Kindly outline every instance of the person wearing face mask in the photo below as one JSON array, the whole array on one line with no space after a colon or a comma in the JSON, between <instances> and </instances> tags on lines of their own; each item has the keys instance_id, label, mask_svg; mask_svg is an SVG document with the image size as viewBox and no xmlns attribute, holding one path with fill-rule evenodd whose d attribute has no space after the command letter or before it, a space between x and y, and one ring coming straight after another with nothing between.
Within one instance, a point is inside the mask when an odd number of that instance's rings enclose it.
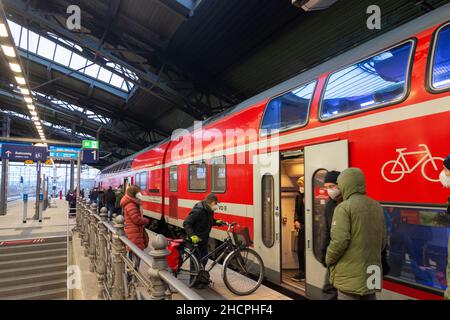
<instances>
[{"instance_id":1,"label":"person wearing face mask","mask_svg":"<svg viewBox=\"0 0 450 320\"><path fill-rule=\"evenodd\" d=\"M323 241L321 247L322 256L321 257L321 261L325 268L326 266L325 260L326 252L331 239L330 233L334 210L339 203L343 201L342 196L337 184L337 179L341 172L335 171L328 171L324 179L324 187L328 194L329 198L326 204L324 216L325 216L325 220ZM332 286L329 281L329 275L327 271L322 291L329 300L337 300L337 289Z\"/></svg>"},{"instance_id":2,"label":"person wearing face mask","mask_svg":"<svg viewBox=\"0 0 450 320\"><path fill-rule=\"evenodd\" d=\"M290 279L297 282L303 281L305 278L305 215L305 210L304 201L305 185L304 176L301 176L297 181L299 191L296 197L295 201L295 205L294 224L295 228L298 232L297 241L297 252L299 267L299 273Z\"/></svg>"},{"instance_id":3,"label":"person wearing face mask","mask_svg":"<svg viewBox=\"0 0 450 320\"><path fill-rule=\"evenodd\" d=\"M221 220L216 220L214 217L214 212L218 210L218 199L215 194L211 193L202 201L197 203L186 218L183 224L187 239L186 244L187 248L192 248L194 244L199 248L196 252L196 257L202 263L205 268L207 261L202 261L200 260L208 254L208 242L211 230L213 226L221 226L225 223ZM201 289L205 287L204 283L198 283L197 288Z\"/></svg>"},{"instance_id":4,"label":"person wearing face mask","mask_svg":"<svg viewBox=\"0 0 450 320\"><path fill-rule=\"evenodd\" d=\"M443 169L440 175L440 180L444 188L450 188L450 155L448 155L444 161L443 165ZM445 299L450 300L450 238L449 236L448 243L448 255L447 276L447 288L445 292ZM450 198L449 196L448 201L447 214L450 214Z\"/></svg>"},{"instance_id":5,"label":"person wearing face mask","mask_svg":"<svg viewBox=\"0 0 450 320\"><path fill-rule=\"evenodd\" d=\"M330 275L330 282L338 291L338 300L376 300L376 293L381 291L382 279L377 279L380 286L373 287L367 285L370 275L367 271L369 267L382 270L382 253L387 243L386 223L383 208L379 203L366 195L366 183L364 173L358 168L348 168L339 175L337 183L342 194L343 201L334 209L331 228L331 240L328 246L325 259Z\"/></svg>"}]
</instances>

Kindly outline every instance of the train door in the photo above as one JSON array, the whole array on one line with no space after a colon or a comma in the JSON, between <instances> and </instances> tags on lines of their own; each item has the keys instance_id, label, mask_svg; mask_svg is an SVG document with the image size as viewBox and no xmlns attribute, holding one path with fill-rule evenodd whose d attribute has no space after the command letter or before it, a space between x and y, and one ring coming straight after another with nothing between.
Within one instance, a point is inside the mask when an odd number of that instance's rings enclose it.
<instances>
[{"instance_id":1,"label":"train door","mask_svg":"<svg viewBox=\"0 0 450 320\"><path fill-rule=\"evenodd\" d=\"M326 275L326 269L320 261L322 257L321 250L321 244L323 240L323 229L325 225L324 211L328 197L326 192L323 187L324 179L326 172L333 170L341 171L347 168L349 164L348 145L348 140L338 141L305 147L305 195L306 257L306 295L313 299L324 299L321 288L322 289Z\"/></svg>"},{"instance_id":2,"label":"train door","mask_svg":"<svg viewBox=\"0 0 450 320\"><path fill-rule=\"evenodd\" d=\"M299 260L299 253L304 255L304 251L299 252L298 248L299 234L295 226L295 218L296 204L300 196L298 182L299 179L304 176L304 159L303 150L282 152L280 162L280 174L281 216L281 267L282 273L281 277L283 286L304 295L305 287L304 277L300 277Z\"/></svg>"},{"instance_id":3,"label":"train door","mask_svg":"<svg viewBox=\"0 0 450 320\"><path fill-rule=\"evenodd\" d=\"M280 179L279 168L279 151L265 154L255 155L253 159L254 211L254 248L261 256L264 262L266 278L275 283L281 283L280 256L280 200L279 183Z\"/></svg>"},{"instance_id":4,"label":"train door","mask_svg":"<svg viewBox=\"0 0 450 320\"><path fill-rule=\"evenodd\" d=\"M124 178L123 183L123 188L124 192L127 190L129 185L128 178Z\"/></svg>"}]
</instances>

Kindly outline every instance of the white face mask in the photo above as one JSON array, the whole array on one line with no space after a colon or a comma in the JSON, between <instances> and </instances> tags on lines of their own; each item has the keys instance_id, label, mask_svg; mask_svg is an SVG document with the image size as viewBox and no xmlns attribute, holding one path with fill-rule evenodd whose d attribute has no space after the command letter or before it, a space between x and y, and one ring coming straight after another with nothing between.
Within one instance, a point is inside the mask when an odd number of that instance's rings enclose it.
<instances>
[{"instance_id":1,"label":"white face mask","mask_svg":"<svg viewBox=\"0 0 450 320\"><path fill-rule=\"evenodd\" d=\"M303 187L300 187L299 189L301 194L302 192L302 195L305 191L305 188Z\"/></svg>"},{"instance_id":2,"label":"white face mask","mask_svg":"<svg viewBox=\"0 0 450 320\"><path fill-rule=\"evenodd\" d=\"M136 194L136 198L140 200L141 200L142 196L141 192L139 192Z\"/></svg>"},{"instance_id":3,"label":"white face mask","mask_svg":"<svg viewBox=\"0 0 450 320\"><path fill-rule=\"evenodd\" d=\"M449 177L445 174L445 170L441 170L443 171L441 172L439 177L442 184L445 188L450 188L450 177Z\"/></svg>"},{"instance_id":4,"label":"white face mask","mask_svg":"<svg viewBox=\"0 0 450 320\"><path fill-rule=\"evenodd\" d=\"M334 188L327 189L327 192L330 197L330 198L334 200L335 199L341 194L340 190L336 187Z\"/></svg>"},{"instance_id":5,"label":"white face mask","mask_svg":"<svg viewBox=\"0 0 450 320\"><path fill-rule=\"evenodd\" d=\"M210 208L214 211L215 211L219 210L219 206L217 205L215 205Z\"/></svg>"}]
</instances>

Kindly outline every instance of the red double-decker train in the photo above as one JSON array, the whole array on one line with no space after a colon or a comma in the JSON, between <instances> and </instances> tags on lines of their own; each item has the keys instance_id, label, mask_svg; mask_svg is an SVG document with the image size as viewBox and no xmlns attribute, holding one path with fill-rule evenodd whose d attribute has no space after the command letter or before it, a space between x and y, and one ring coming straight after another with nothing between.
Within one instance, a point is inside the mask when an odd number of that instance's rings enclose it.
<instances>
[{"instance_id":1,"label":"red double-decker train","mask_svg":"<svg viewBox=\"0 0 450 320\"><path fill-rule=\"evenodd\" d=\"M226 112L191 128L177 132L171 137L103 170L97 179L98 186L104 188L137 183L142 189L144 214L152 219L165 222L173 232L181 231L184 220L195 203L211 192L217 193L221 203L217 218L238 223L249 228L254 248L264 260L267 280L290 287L290 278L298 267L295 249L294 208L298 177L305 176L306 280L301 288L309 298L318 299L322 297L322 288L326 271L320 262L324 223L324 209L327 197L322 185L326 170L342 170L348 167L360 167L366 175L367 194L384 205L389 243L388 261L392 270L384 278L382 297L390 299L441 299L446 286L446 272L450 218L446 214L449 189L444 189L439 181L439 175L443 168L443 160L450 152L450 23L446 21L450 15L450 5L446 5L398 28L329 60L238 105ZM224 230L218 227L212 230L213 242L224 239Z\"/></svg>"}]
</instances>

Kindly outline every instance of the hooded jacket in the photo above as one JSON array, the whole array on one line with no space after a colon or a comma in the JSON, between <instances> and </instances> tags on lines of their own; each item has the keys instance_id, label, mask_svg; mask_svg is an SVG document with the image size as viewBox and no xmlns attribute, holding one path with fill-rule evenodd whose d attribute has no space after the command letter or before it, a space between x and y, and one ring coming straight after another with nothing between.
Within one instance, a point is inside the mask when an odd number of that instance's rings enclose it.
<instances>
[{"instance_id":1,"label":"hooded jacket","mask_svg":"<svg viewBox=\"0 0 450 320\"><path fill-rule=\"evenodd\" d=\"M125 225L124 229L125 233L129 239L131 241L142 250L146 248L148 244L148 238L145 233L145 227L150 221L146 218L141 216L141 213L139 209L139 201L135 198L130 197L129 195L124 195L120 203L120 204L124 211L124 221Z\"/></svg>"},{"instance_id":2,"label":"hooded jacket","mask_svg":"<svg viewBox=\"0 0 450 320\"><path fill-rule=\"evenodd\" d=\"M213 226L218 224L214 218L214 213L204 200L195 205L185 220L183 224L183 229L184 227L188 240L191 236L195 235L199 237L201 241L200 244L206 244L208 241L210 232Z\"/></svg>"},{"instance_id":3,"label":"hooded jacket","mask_svg":"<svg viewBox=\"0 0 450 320\"><path fill-rule=\"evenodd\" d=\"M334 212L331 230L331 240L326 253L326 264L329 268L330 276L330 283L339 290L346 293L361 295L367 295L382 290L368 287L368 281L373 274L369 266L378 266L380 271L382 270L381 254L386 245L386 228L383 210L380 204L366 195L365 177L361 170L356 168L350 168L343 171L338 178L338 184L344 201L337 206ZM380 287L383 279L379 279Z\"/></svg>"}]
</instances>

